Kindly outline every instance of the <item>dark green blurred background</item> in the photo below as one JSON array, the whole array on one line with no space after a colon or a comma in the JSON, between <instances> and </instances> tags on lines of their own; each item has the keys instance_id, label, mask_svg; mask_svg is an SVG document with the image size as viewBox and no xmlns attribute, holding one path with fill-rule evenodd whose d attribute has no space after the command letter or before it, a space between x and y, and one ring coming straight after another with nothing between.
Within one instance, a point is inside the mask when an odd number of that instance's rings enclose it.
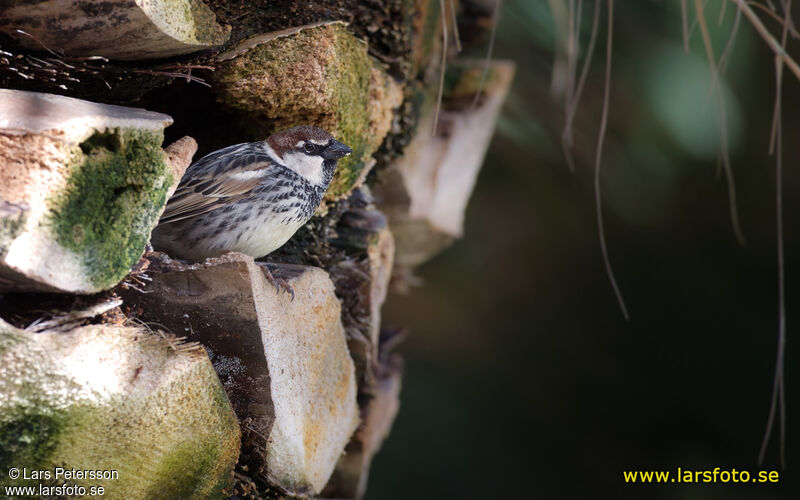
<instances>
[{"instance_id":1,"label":"dark green blurred background","mask_svg":"<svg viewBox=\"0 0 800 500\"><path fill-rule=\"evenodd\" d=\"M626 0L616 2L611 107L602 178L609 253L631 313L631 322L623 321L604 271L598 241L592 190L592 162L601 108L605 29L604 17L595 59L575 124L577 172L570 175L561 153L560 136L564 120L563 100L550 94L555 34L548 2L541 0L504 1L495 57L515 59L519 71L468 209L465 238L417 271L426 283L407 296L391 296L384 310L386 324L409 326L410 337L401 349L407 361L401 410L392 433L374 463L367 495L368 499L453 498L534 498L779 499L800 498L800 420L798 360L800 262L798 142L800 131L798 82L787 72L784 89L785 195L788 332L787 364L788 464L779 485L625 485L621 472L626 469L754 469L770 403L777 334L775 159L767 155L774 90L773 55L743 20L725 80L732 161L746 246L738 246L730 225L725 180L717 175L718 142L709 71L698 30L693 31L691 53L683 53L679 1ZM736 10L729 4L722 25L717 24L722 0L709 0L706 9L717 54L721 53ZM586 46L594 2L586 0L581 47ZM772 442L765 467L778 468L777 440ZM780 27L764 15L764 23L778 33ZM800 54L794 42L789 52Z\"/></svg>"}]
</instances>

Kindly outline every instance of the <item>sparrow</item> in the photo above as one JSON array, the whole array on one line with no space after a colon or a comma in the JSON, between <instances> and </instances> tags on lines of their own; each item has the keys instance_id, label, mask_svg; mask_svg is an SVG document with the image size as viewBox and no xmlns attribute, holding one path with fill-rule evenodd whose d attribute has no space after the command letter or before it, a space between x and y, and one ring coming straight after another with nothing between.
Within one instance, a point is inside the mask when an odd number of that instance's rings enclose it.
<instances>
[{"instance_id":1,"label":"sparrow","mask_svg":"<svg viewBox=\"0 0 800 500\"><path fill-rule=\"evenodd\" d=\"M231 251L237 251L257 258L265 256L279 248L312 217L331 181L339 159L349 155L353 150L333 138L328 132L314 126L300 126L274 133L263 141L233 145L210 153L188 167L152 233L151 240L154 247L174 257L196 261ZM268 279L277 287L276 282L267 268Z\"/></svg>"}]
</instances>

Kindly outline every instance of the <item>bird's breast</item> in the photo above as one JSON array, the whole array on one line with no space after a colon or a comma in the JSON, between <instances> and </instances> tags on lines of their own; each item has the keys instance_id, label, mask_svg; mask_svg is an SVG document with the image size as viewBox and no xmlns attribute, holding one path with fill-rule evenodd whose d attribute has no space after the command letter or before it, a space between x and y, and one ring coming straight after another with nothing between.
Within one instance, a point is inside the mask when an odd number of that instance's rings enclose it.
<instances>
[{"instance_id":1,"label":"bird's breast","mask_svg":"<svg viewBox=\"0 0 800 500\"><path fill-rule=\"evenodd\" d=\"M313 212L309 213L301 200L288 199L282 204L268 202L258 206L250 206L245 213L238 215L233 224L227 242L221 242L226 249L240 252L257 257L266 255L276 250L289 240L302 225L309 219Z\"/></svg>"}]
</instances>

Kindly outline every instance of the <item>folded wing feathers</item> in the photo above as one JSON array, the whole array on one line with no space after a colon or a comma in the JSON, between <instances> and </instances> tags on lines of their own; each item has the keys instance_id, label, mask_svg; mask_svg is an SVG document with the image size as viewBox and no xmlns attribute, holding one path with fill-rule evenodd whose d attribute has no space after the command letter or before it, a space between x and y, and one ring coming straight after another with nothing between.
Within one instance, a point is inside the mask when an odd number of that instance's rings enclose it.
<instances>
[{"instance_id":1,"label":"folded wing feathers","mask_svg":"<svg viewBox=\"0 0 800 500\"><path fill-rule=\"evenodd\" d=\"M254 142L225 148L204 157L188 169L175 193L169 200L159 223L169 223L206 213L245 197L259 184L262 177L269 174L269 170L276 166L267 153Z\"/></svg>"}]
</instances>

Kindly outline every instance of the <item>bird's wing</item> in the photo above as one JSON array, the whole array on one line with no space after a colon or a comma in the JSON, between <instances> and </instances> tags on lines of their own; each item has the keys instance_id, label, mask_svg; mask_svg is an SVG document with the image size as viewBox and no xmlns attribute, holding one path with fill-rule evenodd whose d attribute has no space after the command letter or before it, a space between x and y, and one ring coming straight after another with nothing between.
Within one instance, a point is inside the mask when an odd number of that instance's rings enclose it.
<instances>
[{"instance_id":1,"label":"bird's wing","mask_svg":"<svg viewBox=\"0 0 800 500\"><path fill-rule=\"evenodd\" d=\"M168 202L159 222L161 224L174 222L206 213L245 197L259 184L264 176L269 175L271 170L277 167L274 161L258 143L248 143L227 147L207 155L188 168L175 192Z\"/></svg>"}]
</instances>

